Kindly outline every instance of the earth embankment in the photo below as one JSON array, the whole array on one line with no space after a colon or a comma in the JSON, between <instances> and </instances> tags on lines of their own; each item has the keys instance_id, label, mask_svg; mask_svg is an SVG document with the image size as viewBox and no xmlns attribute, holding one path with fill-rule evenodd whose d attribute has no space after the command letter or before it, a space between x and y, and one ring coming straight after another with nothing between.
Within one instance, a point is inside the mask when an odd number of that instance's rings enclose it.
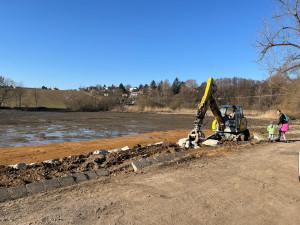
<instances>
[{"instance_id":1,"label":"earth embankment","mask_svg":"<svg viewBox=\"0 0 300 225\"><path fill-rule=\"evenodd\" d=\"M228 154L218 157L205 157L184 161L178 164L165 165L147 169L137 175L130 173L81 183L77 185L8 202L0 203L0 224L54 224L58 223L67 224L298 224L300 220L299 207L300 198L299 185L297 172L298 142L265 144L250 146L242 151L236 151L232 154Z\"/></svg>"}]
</instances>

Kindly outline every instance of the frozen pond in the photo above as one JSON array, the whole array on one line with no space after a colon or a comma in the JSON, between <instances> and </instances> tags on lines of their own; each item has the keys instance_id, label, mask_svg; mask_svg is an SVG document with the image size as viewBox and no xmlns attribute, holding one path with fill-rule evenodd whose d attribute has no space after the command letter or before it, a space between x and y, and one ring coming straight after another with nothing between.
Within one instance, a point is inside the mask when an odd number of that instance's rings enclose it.
<instances>
[{"instance_id":1,"label":"frozen pond","mask_svg":"<svg viewBox=\"0 0 300 225\"><path fill-rule=\"evenodd\" d=\"M0 110L0 147L28 145L35 145L75 141L79 141L119 137L134 134L183 128L192 129L193 127L194 115L188 115L160 114L138 113L97 112L33 112L10 110Z\"/></svg>"}]
</instances>

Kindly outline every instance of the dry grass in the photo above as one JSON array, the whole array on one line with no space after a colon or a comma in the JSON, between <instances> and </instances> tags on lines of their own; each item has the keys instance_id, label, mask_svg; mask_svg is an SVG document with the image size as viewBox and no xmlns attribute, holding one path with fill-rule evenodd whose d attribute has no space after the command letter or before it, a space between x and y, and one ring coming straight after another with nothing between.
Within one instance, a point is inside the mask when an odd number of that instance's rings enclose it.
<instances>
[{"instance_id":1,"label":"dry grass","mask_svg":"<svg viewBox=\"0 0 300 225\"><path fill-rule=\"evenodd\" d=\"M183 114L195 114L196 112L196 108L195 110L189 109L176 109L174 110L168 107L161 108L159 107L144 107L142 108L138 106L130 106L122 108L123 113L124 112L141 112L154 113L158 113ZM117 107L116 111L120 111L119 110Z\"/></svg>"},{"instance_id":2,"label":"dry grass","mask_svg":"<svg viewBox=\"0 0 300 225\"><path fill-rule=\"evenodd\" d=\"M249 118L267 119L278 119L278 117L276 113L276 110L269 110L265 111L255 110L244 110L244 115Z\"/></svg>"},{"instance_id":3,"label":"dry grass","mask_svg":"<svg viewBox=\"0 0 300 225\"><path fill-rule=\"evenodd\" d=\"M168 107L163 108L153 107L146 107L142 108L138 106L130 106L122 108L122 111L127 112L138 112L157 113L161 113L180 114L196 114L197 110L197 108L193 109L187 109L183 108L174 110ZM276 110L261 111L259 110L244 110L244 115L249 118L269 119L277 119ZM213 116L212 112L211 111L207 111L207 115L209 116ZM115 109L115 111L120 111L120 109Z\"/></svg>"},{"instance_id":4,"label":"dry grass","mask_svg":"<svg viewBox=\"0 0 300 225\"><path fill-rule=\"evenodd\" d=\"M67 107L65 103L65 100L67 96L79 97L92 98L88 96L86 96L83 92L72 90L52 90L38 89L38 97L39 95L37 107L55 108L66 109ZM30 88L26 88L24 93L22 96L22 107L36 107L36 104L34 94L34 89ZM16 93L13 93L13 96L10 101L3 106L18 107L19 107L19 99L16 95Z\"/></svg>"},{"instance_id":5,"label":"dry grass","mask_svg":"<svg viewBox=\"0 0 300 225\"><path fill-rule=\"evenodd\" d=\"M54 108L58 108L65 109L67 108L66 101L65 102L66 97L71 96L75 99L80 99L94 98L90 96L83 92L72 90L48 90L38 89L39 93L38 107ZM196 114L198 108L193 109L187 108L183 108L173 109L169 107L149 107L151 106L142 107L138 105L128 106L124 107L118 106L112 111L123 112L136 112L159 113L182 114ZM260 111L262 110L244 110L245 116L249 118L270 119L277 119L276 110ZM34 95L34 89L27 88L22 98L22 107L36 107ZM18 107L19 105L19 99L16 97L12 97L11 101L3 106ZM213 116L212 112L209 109L207 112L208 116ZM287 112L283 112L289 114L288 110Z\"/></svg>"}]
</instances>

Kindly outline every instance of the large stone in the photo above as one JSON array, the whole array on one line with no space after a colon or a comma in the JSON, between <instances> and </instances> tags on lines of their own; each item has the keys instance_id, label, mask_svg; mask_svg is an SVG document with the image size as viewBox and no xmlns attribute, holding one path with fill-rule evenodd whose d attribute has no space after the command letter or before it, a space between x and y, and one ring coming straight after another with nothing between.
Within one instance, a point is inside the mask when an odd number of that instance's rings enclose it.
<instances>
[{"instance_id":1,"label":"large stone","mask_svg":"<svg viewBox=\"0 0 300 225\"><path fill-rule=\"evenodd\" d=\"M26 166L26 165L27 164L22 162L14 165L11 165L9 166L15 169L19 169Z\"/></svg>"},{"instance_id":2,"label":"large stone","mask_svg":"<svg viewBox=\"0 0 300 225\"><path fill-rule=\"evenodd\" d=\"M96 150L96 152L95 150L93 154L98 155L104 155L104 156L108 154L109 152L105 150Z\"/></svg>"},{"instance_id":3,"label":"large stone","mask_svg":"<svg viewBox=\"0 0 300 225\"><path fill-rule=\"evenodd\" d=\"M106 169L102 168L101 168L97 170L95 170L95 171L98 176L108 176L109 174L109 173Z\"/></svg>"},{"instance_id":4,"label":"large stone","mask_svg":"<svg viewBox=\"0 0 300 225\"><path fill-rule=\"evenodd\" d=\"M185 147L186 142L190 139L187 138L184 138L180 139L177 143L179 146L183 148L184 147Z\"/></svg>"},{"instance_id":5,"label":"large stone","mask_svg":"<svg viewBox=\"0 0 300 225\"><path fill-rule=\"evenodd\" d=\"M77 157L82 158L86 156L83 154L78 154L74 155L71 155L67 157L70 158L75 158Z\"/></svg>"},{"instance_id":6,"label":"large stone","mask_svg":"<svg viewBox=\"0 0 300 225\"><path fill-rule=\"evenodd\" d=\"M71 186L71 185L75 184L74 178L71 176L65 176L67 177L63 177L57 178L59 182L61 187Z\"/></svg>"},{"instance_id":7,"label":"large stone","mask_svg":"<svg viewBox=\"0 0 300 225\"><path fill-rule=\"evenodd\" d=\"M87 171L83 173L89 178L87 179L94 179L98 177L95 171Z\"/></svg>"},{"instance_id":8,"label":"large stone","mask_svg":"<svg viewBox=\"0 0 300 225\"><path fill-rule=\"evenodd\" d=\"M60 184L58 179L49 179L51 180L47 180L43 181L44 186L46 191L47 191L61 187L60 186Z\"/></svg>"},{"instance_id":9,"label":"large stone","mask_svg":"<svg viewBox=\"0 0 300 225\"><path fill-rule=\"evenodd\" d=\"M190 149L191 145L189 141L186 142L184 147L188 149L189 147Z\"/></svg>"},{"instance_id":10,"label":"large stone","mask_svg":"<svg viewBox=\"0 0 300 225\"><path fill-rule=\"evenodd\" d=\"M45 163L52 164L60 160L58 159L52 159L43 161Z\"/></svg>"},{"instance_id":11,"label":"large stone","mask_svg":"<svg viewBox=\"0 0 300 225\"><path fill-rule=\"evenodd\" d=\"M11 199L7 189L0 189L0 202L3 202Z\"/></svg>"},{"instance_id":12,"label":"large stone","mask_svg":"<svg viewBox=\"0 0 300 225\"><path fill-rule=\"evenodd\" d=\"M31 183L26 185L27 192L29 195L38 193L43 192L45 191L45 187L43 183L44 182L37 182L35 183Z\"/></svg>"},{"instance_id":13,"label":"large stone","mask_svg":"<svg viewBox=\"0 0 300 225\"><path fill-rule=\"evenodd\" d=\"M120 149L123 151L131 150L130 149L130 147L128 146L126 146Z\"/></svg>"},{"instance_id":14,"label":"large stone","mask_svg":"<svg viewBox=\"0 0 300 225\"><path fill-rule=\"evenodd\" d=\"M264 140L266 139L261 135L257 133L253 133L253 135L254 139L259 141Z\"/></svg>"},{"instance_id":15,"label":"large stone","mask_svg":"<svg viewBox=\"0 0 300 225\"><path fill-rule=\"evenodd\" d=\"M162 145L164 143L162 142L158 142L153 145L157 146Z\"/></svg>"},{"instance_id":16,"label":"large stone","mask_svg":"<svg viewBox=\"0 0 300 225\"><path fill-rule=\"evenodd\" d=\"M88 179L86 175L83 173L77 173L79 174L75 174L71 175L73 176L76 183L83 182L81 181L86 181Z\"/></svg>"},{"instance_id":17,"label":"large stone","mask_svg":"<svg viewBox=\"0 0 300 225\"><path fill-rule=\"evenodd\" d=\"M23 186L18 186L9 188L7 189L9 194L12 199L15 199L27 196L27 193L25 185L21 185Z\"/></svg>"},{"instance_id":18,"label":"large stone","mask_svg":"<svg viewBox=\"0 0 300 225\"><path fill-rule=\"evenodd\" d=\"M205 141L201 144L203 144L207 146L215 146L219 145L219 141L217 140L211 139L209 139Z\"/></svg>"}]
</instances>

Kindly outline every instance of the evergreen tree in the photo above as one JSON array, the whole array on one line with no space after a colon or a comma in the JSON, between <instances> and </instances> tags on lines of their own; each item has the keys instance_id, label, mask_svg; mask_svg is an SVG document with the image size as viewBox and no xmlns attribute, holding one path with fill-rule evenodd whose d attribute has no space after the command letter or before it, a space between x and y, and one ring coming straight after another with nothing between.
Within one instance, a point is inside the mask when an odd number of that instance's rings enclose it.
<instances>
[{"instance_id":1,"label":"evergreen tree","mask_svg":"<svg viewBox=\"0 0 300 225\"><path fill-rule=\"evenodd\" d=\"M148 95L149 93L149 88L148 84L145 84L144 88L143 86L143 91L144 95Z\"/></svg>"},{"instance_id":2,"label":"evergreen tree","mask_svg":"<svg viewBox=\"0 0 300 225\"><path fill-rule=\"evenodd\" d=\"M171 87L171 89L173 93L174 94L178 94L179 93L181 88L182 82L176 77Z\"/></svg>"},{"instance_id":3,"label":"evergreen tree","mask_svg":"<svg viewBox=\"0 0 300 225\"><path fill-rule=\"evenodd\" d=\"M161 92L163 87L163 81L161 81L157 84L157 88L159 92Z\"/></svg>"},{"instance_id":4,"label":"evergreen tree","mask_svg":"<svg viewBox=\"0 0 300 225\"><path fill-rule=\"evenodd\" d=\"M126 93L126 91L125 87L121 82L118 88L123 91L122 92L122 93Z\"/></svg>"},{"instance_id":5,"label":"evergreen tree","mask_svg":"<svg viewBox=\"0 0 300 225\"><path fill-rule=\"evenodd\" d=\"M150 85L150 87L152 90L156 88L157 86L155 81L153 80Z\"/></svg>"}]
</instances>

